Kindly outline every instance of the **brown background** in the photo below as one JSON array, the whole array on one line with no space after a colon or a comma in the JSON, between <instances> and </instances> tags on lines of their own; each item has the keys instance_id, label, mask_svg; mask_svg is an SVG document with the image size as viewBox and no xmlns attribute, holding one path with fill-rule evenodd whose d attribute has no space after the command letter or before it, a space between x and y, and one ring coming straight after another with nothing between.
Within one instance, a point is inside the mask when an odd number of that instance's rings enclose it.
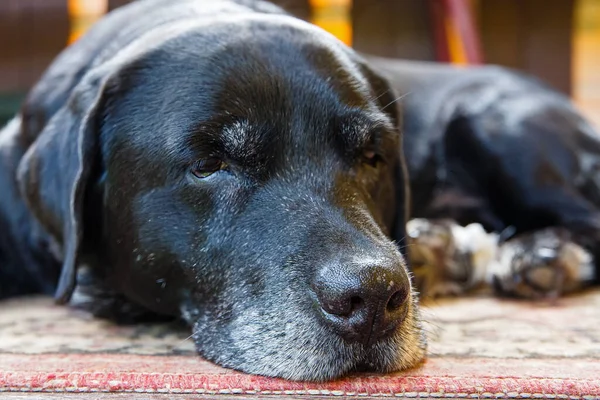
<instances>
[{"instance_id":1,"label":"brown background","mask_svg":"<svg viewBox=\"0 0 600 400\"><path fill-rule=\"evenodd\" d=\"M476 6L476 19L481 35L485 61L521 69L536 75L566 93L571 94L571 67L573 15L575 0L472 0ZM17 98L35 82L53 58L66 44L69 32L69 21L67 11L67 0L0 0L0 92L4 99ZM352 16L354 46L359 50L379 55L424 60L434 60L435 49L430 8L433 2L441 0L354 0ZM308 0L275 0L293 13L305 19L311 18ZM109 7L114 8L128 2L128 0L109 0ZM6 108L6 100L0 106Z\"/></svg>"}]
</instances>

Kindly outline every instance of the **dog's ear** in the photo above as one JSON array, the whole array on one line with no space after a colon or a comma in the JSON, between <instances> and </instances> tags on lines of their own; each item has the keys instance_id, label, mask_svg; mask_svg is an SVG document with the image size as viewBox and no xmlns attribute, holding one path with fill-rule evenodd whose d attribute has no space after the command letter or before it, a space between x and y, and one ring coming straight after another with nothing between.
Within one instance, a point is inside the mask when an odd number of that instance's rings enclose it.
<instances>
[{"instance_id":1,"label":"dog's ear","mask_svg":"<svg viewBox=\"0 0 600 400\"><path fill-rule=\"evenodd\" d=\"M76 272L83 232L83 216L84 196L94 163L99 153L97 123L107 80L89 75L74 90L68 101L53 115L22 159L19 165L17 174L21 193L30 209L43 226L62 246L63 263L55 298L58 303L66 303L70 298L76 284Z\"/></svg>"},{"instance_id":2,"label":"dog's ear","mask_svg":"<svg viewBox=\"0 0 600 400\"><path fill-rule=\"evenodd\" d=\"M399 103L403 96L397 94L390 84L387 78L380 73L371 68L365 61L361 65L361 70L369 82L373 94L380 109L388 115L395 127L396 126L399 130L402 122L401 117L402 114L400 110Z\"/></svg>"}]
</instances>

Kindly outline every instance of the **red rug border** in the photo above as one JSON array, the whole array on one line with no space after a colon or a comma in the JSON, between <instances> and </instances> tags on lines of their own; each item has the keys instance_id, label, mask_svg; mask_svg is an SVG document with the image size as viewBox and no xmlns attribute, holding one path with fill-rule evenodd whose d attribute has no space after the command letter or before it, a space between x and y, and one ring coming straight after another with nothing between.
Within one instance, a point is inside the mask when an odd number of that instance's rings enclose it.
<instances>
[{"instance_id":1,"label":"red rug border","mask_svg":"<svg viewBox=\"0 0 600 400\"><path fill-rule=\"evenodd\" d=\"M12 355L3 353L0 357L0 392L57 392L90 393L99 392L122 393L138 393L251 395L330 396L350 396L468 398L549 398L600 399L600 363L596 360L566 359L472 359L431 358L422 368L397 374L385 375L363 375L320 384L288 381L245 374L217 367L205 361L192 357L178 356L157 358L169 361L170 366L163 366L163 371L181 364L181 373L167 372L135 372L123 371L122 367L133 369L143 364L145 370L158 356L146 355L70 354ZM528 371L538 369L548 365L550 378L530 376ZM496 366L504 376L495 376L485 371ZM91 371L82 370L75 372L81 366L91 366ZM564 374L556 369L564 363ZM68 372L65 366L74 368Z\"/></svg>"}]
</instances>

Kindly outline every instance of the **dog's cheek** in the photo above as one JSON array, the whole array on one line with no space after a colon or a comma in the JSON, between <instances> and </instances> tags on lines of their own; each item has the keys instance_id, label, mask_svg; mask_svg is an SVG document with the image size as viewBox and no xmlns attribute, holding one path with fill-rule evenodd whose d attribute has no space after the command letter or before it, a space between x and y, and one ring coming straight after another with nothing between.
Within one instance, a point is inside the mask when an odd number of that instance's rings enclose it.
<instances>
[{"instance_id":1,"label":"dog's cheek","mask_svg":"<svg viewBox=\"0 0 600 400\"><path fill-rule=\"evenodd\" d=\"M131 197L126 206L121 205L107 221L109 229L119 238L109 245L110 258L114 260L113 277L119 286L121 292L141 304L157 312L178 315L182 296L188 291L193 289L197 274L194 269L204 263L201 249L206 239L202 228L205 224L205 215L199 212L203 207L193 207L183 200L179 188L171 186L155 188ZM209 203L205 209L210 209Z\"/></svg>"},{"instance_id":2,"label":"dog's cheek","mask_svg":"<svg viewBox=\"0 0 600 400\"><path fill-rule=\"evenodd\" d=\"M370 214L382 231L389 237L395 220L399 206L396 202L396 195L395 184L391 173L388 167L384 165L375 169L371 167L364 167L357 176L356 183L362 201L366 206Z\"/></svg>"},{"instance_id":3,"label":"dog's cheek","mask_svg":"<svg viewBox=\"0 0 600 400\"><path fill-rule=\"evenodd\" d=\"M395 182L393 175L389 168L385 168L382 172L377 186L374 190L375 207L381 216L381 224L386 235L390 236L393 228L397 220L398 214L403 212L405 205L397 197L397 186L398 182Z\"/></svg>"}]
</instances>

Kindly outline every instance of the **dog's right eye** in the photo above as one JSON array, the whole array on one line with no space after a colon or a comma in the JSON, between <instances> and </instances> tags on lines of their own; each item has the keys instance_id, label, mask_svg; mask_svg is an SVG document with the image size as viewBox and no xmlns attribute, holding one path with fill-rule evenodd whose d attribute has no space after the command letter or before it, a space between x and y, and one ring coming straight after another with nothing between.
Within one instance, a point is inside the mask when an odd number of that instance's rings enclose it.
<instances>
[{"instance_id":1,"label":"dog's right eye","mask_svg":"<svg viewBox=\"0 0 600 400\"><path fill-rule=\"evenodd\" d=\"M217 158L208 158L206 159L202 159L197 161L192 165L191 172L196 178L202 179L206 178L215 173L226 168L227 165L221 160Z\"/></svg>"}]
</instances>

